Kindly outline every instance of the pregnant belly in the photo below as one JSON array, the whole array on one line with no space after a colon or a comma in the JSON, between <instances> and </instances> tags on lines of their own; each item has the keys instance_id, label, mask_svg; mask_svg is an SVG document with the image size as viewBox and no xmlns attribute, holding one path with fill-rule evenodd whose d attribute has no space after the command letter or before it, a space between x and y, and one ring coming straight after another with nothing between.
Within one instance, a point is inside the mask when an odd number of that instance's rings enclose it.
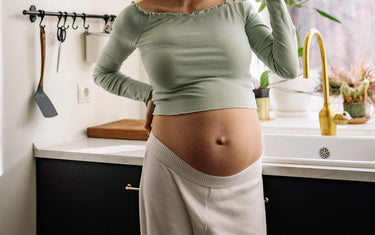
<instances>
[{"instance_id":1,"label":"pregnant belly","mask_svg":"<svg viewBox=\"0 0 375 235\"><path fill-rule=\"evenodd\" d=\"M245 169L260 157L262 152L262 143L261 132L256 109L243 109L231 108L200 112L182 115L168 116L161 115L155 116L152 122L152 134L167 146L182 159L194 168L207 174L221 176L227 176L235 174Z\"/></svg>"}]
</instances>

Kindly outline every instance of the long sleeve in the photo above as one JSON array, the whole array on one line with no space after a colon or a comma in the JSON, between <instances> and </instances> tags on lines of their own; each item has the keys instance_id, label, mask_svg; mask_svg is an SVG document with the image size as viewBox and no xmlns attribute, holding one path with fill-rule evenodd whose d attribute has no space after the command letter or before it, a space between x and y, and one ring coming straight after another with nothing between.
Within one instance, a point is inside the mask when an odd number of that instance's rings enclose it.
<instances>
[{"instance_id":1,"label":"long sleeve","mask_svg":"<svg viewBox=\"0 0 375 235\"><path fill-rule=\"evenodd\" d=\"M93 75L95 83L102 87L104 89L113 94L126 97L135 100L142 101L146 103L152 91L151 85L135 80L119 71L124 60L135 50L137 41L141 33L142 28L142 24L146 19L136 12L133 7L126 7L118 16L114 24L110 37L99 58L96 64Z\"/></svg>"},{"instance_id":2,"label":"long sleeve","mask_svg":"<svg viewBox=\"0 0 375 235\"><path fill-rule=\"evenodd\" d=\"M295 78L297 75L299 67L298 58L298 46L296 36L296 31L285 4L284 0L267 0L267 6L269 13L272 30L262 21L254 8L248 0L245 0L239 9L245 20L245 28L251 48L257 56L267 67L280 76L286 78Z\"/></svg>"}]
</instances>

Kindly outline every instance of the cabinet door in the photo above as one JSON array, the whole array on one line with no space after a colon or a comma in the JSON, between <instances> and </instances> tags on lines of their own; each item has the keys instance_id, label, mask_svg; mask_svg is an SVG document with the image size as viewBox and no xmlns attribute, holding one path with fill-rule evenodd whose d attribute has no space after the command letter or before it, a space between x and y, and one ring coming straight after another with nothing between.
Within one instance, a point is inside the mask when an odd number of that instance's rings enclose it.
<instances>
[{"instance_id":1,"label":"cabinet door","mask_svg":"<svg viewBox=\"0 0 375 235\"><path fill-rule=\"evenodd\" d=\"M375 183L333 180L270 176L263 176L265 196L270 199L266 206L267 226L268 234L355 234L374 234L374 225L373 214L375 210Z\"/></svg>"},{"instance_id":2,"label":"cabinet door","mask_svg":"<svg viewBox=\"0 0 375 235\"><path fill-rule=\"evenodd\" d=\"M131 184L138 187L141 173L141 166L135 166L84 162L76 161L55 160L49 159L37 159L37 234L41 235L46 234L91 234L140 234L138 210L138 192L125 190L126 184Z\"/></svg>"}]
</instances>

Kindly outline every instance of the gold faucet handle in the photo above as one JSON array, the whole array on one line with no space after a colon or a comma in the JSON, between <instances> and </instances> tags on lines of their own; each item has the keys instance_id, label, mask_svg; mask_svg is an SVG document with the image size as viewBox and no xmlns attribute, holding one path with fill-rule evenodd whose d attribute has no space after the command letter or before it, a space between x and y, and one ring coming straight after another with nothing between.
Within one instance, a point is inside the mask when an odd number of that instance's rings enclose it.
<instances>
[{"instance_id":1,"label":"gold faucet handle","mask_svg":"<svg viewBox=\"0 0 375 235\"><path fill-rule=\"evenodd\" d=\"M349 113L345 111L343 113L335 114L334 119L333 119L335 124L340 125L344 125L348 124L348 122L352 119Z\"/></svg>"}]
</instances>

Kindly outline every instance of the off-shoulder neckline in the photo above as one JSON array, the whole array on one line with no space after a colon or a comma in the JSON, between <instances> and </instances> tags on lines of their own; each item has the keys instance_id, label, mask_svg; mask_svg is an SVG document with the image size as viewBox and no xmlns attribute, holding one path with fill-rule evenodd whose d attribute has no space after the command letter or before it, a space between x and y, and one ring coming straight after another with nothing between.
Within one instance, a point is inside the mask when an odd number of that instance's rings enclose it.
<instances>
[{"instance_id":1,"label":"off-shoulder neckline","mask_svg":"<svg viewBox=\"0 0 375 235\"><path fill-rule=\"evenodd\" d=\"M233 0L225 0L225 1L213 7L204 10L196 11L195 11L191 13L181 13L163 12L149 12L143 9L137 5L135 1L132 1L131 3L136 9L144 14L151 16L195 16L205 14L212 12L213 12L227 4Z\"/></svg>"}]
</instances>

